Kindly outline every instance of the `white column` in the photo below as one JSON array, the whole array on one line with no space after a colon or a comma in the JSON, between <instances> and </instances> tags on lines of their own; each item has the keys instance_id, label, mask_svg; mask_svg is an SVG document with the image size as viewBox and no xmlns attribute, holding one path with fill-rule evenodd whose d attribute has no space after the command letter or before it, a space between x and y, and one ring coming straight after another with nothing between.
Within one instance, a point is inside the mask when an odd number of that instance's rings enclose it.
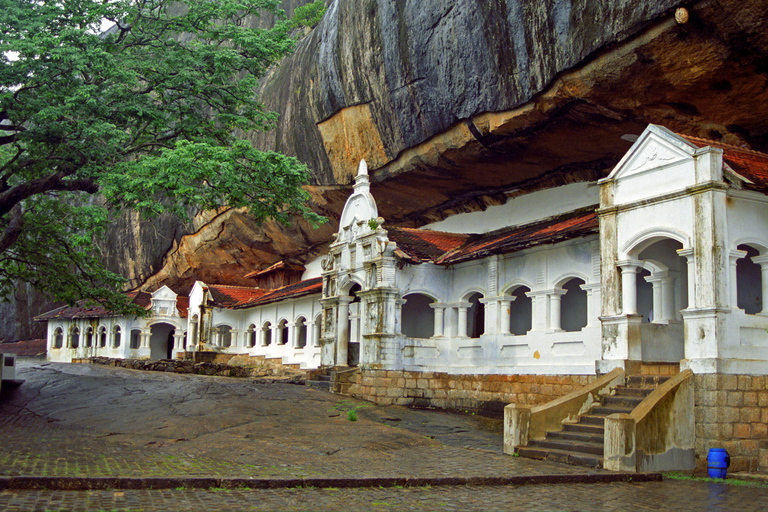
<instances>
[{"instance_id":1,"label":"white column","mask_svg":"<svg viewBox=\"0 0 768 512\"><path fill-rule=\"evenodd\" d=\"M242 331L233 329L231 330L230 331L230 348L237 348L241 346L240 344L241 332Z\"/></svg>"},{"instance_id":2,"label":"white column","mask_svg":"<svg viewBox=\"0 0 768 512\"><path fill-rule=\"evenodd\" d=\"M349 341L352 342L359 342L361 337L360 336L361 329L360 328L360 323L361 303L350 303L349 306L349 326L350 324Z\"/></svg>"},{"instance_id":3,"label":"white column","mask_svg":"<svg viewBox=\"0 0 768 512\"><path fill-rule=\"evenodd\" d=\"M562 331L561 324L561 298L567 292L563 289L556 288L550 291L549 296L549 330L555 332Z\"/></svg>"},{"instance_id":4,"label":"white column","mask_svg":"<svg viewBox=\"0 0 768 512\"><path fill-rule=\"evenodd\" d=\"M142 330L140 337L140 348L144 348L148 349L150 346L151 330ZM128 343L130 343L130 330L126 331L129 333Z\"/></svg>"},{"instance_id":5,"label":"white column","mask_svg":"<svg viewBox=\"0 0 768 512\"><path fill-rule=\"evenodd\" d=\"M548 327L547 313L548 315L548 296L547 298L548 291L544 290L526 292L526 295L532 299L532 306L531 331L546 331Z\"/></svg>"},{"instance_id":6,"label":"white column","mask_svg":"<svg viewBox=\"0 0 768 512\"><path fill-rule=\"evenodd\" d=\"M336 364L339 366L348 366L348 360L349 326L349 305L353 299L352 297L339 297L337 317L337 357Z\"/></svg>"},{"instance_id":7,"label":"white column","mask_svg":"<svg viewBox=\"0 0 768 512\"><path fill-rule=\"evenodd\" d=\"M579 286L583 290L587 292L587 322L586 327L594 327L599 325L600 307L600 297L601 283L586 283Z\"/></svg>"},{"instance_id":8,"label":"white column","mask_svg":"<svg viewBox=\"0 0 768 512\"><path fill-rule=\"evenodd\" d=\"M458 317L457 320L457 330L456 337L467 337L467 316L469 307L471 307L471 303L467 302L457 303L456 305Z\"/></svg>"},{"instance_id":9,"label":"white column","mask_svg":"<svg viewBox=\"0 0 768 512\"><path fill-rule=\"evenodd\" d=\"M634 260L627 260L616 263L621 268L622 288L622 315L637 315L637 299L636 274L638 273L641 262Z\"/></svg>"},{"instance_id":10,"label":"white column","mask_svg":"<svg viewBox=\"0 0 768 512\"><path fill-rule=\"evenodd\" d=\"M511 320L511 303L517 298L513 296L504 296L499 299L499 334L510 334Z\"/></svg>"},{"instance_id":11,"label":"white column","mask_svg":"<svg viewBox=\"0 0 768 512\"><path fill-rule=\"evenodd\" d=\"M173 345L172 352L172 357L175 357L176 352L184 350L183 347L183 343L184 333L175 332L174 335Z\"/></svg>"},{"instance_id":12,"label":"white column","mask_svg":"<svg viewBox=\"0 0 768 512\"><path fill-rule=\"evenodd\" d=\"M768 314L768 255L764 255L751 258L753 262L758 264L761 266L762 276L762 296L763 308L760 314Z\"/></svg>"},{"instance_id":13,"label":"white column","mask_svg":"<svg viewBox=\"0 0 768 512\"><path fill-rule=\"evenodd\" d=\"M320 347L320 340L322 336L322 321L315 320L312 324L313 347Z\"/></svg>"},{"instance_id":14,"label":"white column","mask_svg":"<svg viewBox=\"0 0 768 512\"><path fill-rule=\"evenodd\" d=\"M695 279L695 261L693 248L685 248L675 251L681 256L686 258L687 265L688 291L688 309L696 308Z\"/></svg>"},{"instance_id":15,"label":"white column","mask_svg":"<svg viewBox=\"0 0 768 512\"><path fill-rule=\"evenodd\" d=\"M664 318L664 301L662 285L663 278L662 278L661 274L666 275L666 272L662 272L649 276L647 276L643 279L652 284L653 310L653 323L667 323L667 319Z\"/></svg>"},{"instance_id":16,"label":"white column","mask_svg":"<svg viewBox=\"0 0 768 512\"><path fill-rule=\"evenodd\" d=\"M281 336L281 329L279 323L272 326L271 339L271 346L276 347L280 345L282 341Z\"/></svg>"},{"instance_id":17,"label":"white column","mask_svg":"<svg viewBox=\"0 0 768 512\"><path fill-rule=\"evenodd\" d=\"M261 332L260 337L260 346L264 347L267 346L267 334L270 330L270 328L266 326L262 326L260 332Z\"/></svg>"},{"instance_id":18,"label":"white column","mask_svg":"<svg viewBox=\"0 0 768 512\"><path fill-rule=\"evenodd\" d=\"M738 308L738 289L737 282L738 284L737 271L737 260L746 257L747 253L746 251L738 250L731 250L729 253L729 273L730 303L730 307L734 309Z\"/></svg>"},{"instance_id":19,"label":"white column","mask_svg":"<svg viewBox=\"0 0 768 512\"><path fill-rule=\"evenodd\" d=\"M444 337L444 317L445 305L440 303L431 303L430 306L434 311L434 322L433 337Z\"/></svg>"}]
</instances>

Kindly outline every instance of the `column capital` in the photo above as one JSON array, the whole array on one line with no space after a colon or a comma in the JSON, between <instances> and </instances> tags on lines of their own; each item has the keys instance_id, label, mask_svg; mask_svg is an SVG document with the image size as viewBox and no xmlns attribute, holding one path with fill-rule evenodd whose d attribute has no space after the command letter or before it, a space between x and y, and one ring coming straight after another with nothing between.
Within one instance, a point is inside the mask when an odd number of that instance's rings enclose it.
<instances>
[{"instance_id":1,"label":"column capital","mask_svg":"<svg viewBox=\"0 0 768 512\"><path fill-rule=\"evenodd\" d=\"M643 265L642 261L638 260L630 259L626 259L628 260L623 260L617 261L616 265L621 269L622 273L638 273L639 269Z\"/></svg>"},{"instance_id":2,"label":"column capital","mask_svg":"<svg viewBox=\"0 0 768 512\"><path fill-rule=\"evenodd\" d=\"M429 304L429 307L436 310L439 309L443 310L444 309L450 307L450 305L445 303L434 302Z\"/></svg>"},{"instance_id":3,"label":"column capital","mask_svg":"<svg viewBox=\"0 0 768 512\"><path fill-rule=\"evenodd\" d=\"M753 262L765 267L766 264L768 264L768 255L765 255L761 256L757 256L750 258Z\"/></svg>"},{"instance_id":4,"label":"column capital","mask_svg":"<svg viewBox=\"0 0 768 512\"><path fill-rule=\"evenodd\" d=\"M737 260L741 258L743 258L747 256L747 251L739 250L735 249L729 251L729 258L730 258L732 265Z\"/></svg>"},{"instance_id":5,"label":"column capital","mask_svg":"<svg viewBox=\"0 0 768 512\"><path fill-rule=\"evenodd\" d=\"M691 261L694 257L694 249L692 248L682 248L684 249L680 249L676 250L677 254L680 256L687 258L688 261Z\"/></svg>"}]
</instances>

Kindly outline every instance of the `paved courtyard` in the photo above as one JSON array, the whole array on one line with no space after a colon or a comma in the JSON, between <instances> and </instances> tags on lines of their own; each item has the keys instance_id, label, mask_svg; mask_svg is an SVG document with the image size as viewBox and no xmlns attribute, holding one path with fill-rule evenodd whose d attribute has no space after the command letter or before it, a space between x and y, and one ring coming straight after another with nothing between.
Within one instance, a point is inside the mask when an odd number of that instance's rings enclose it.
<instances>
[{"instance_id":1,"label":"paved courtyard","mask_svg":"<svg viewBox=\"0 0 768 512\"><path fill-rule=\"evenodd\" d=\"M501 421L435 411L416 411L394 406L381 407L293 384L264 384L249 380L135 371L101 366L45 363L21 365L17 374L27 381L13 393L4 392L0 404L0 486L26 487L0 491L0 510L563 510L768 510L768 489L688 481L491 485L500 482L542 481L576 482L607 477L607 472L506 456L501 453ZM18 485L24 476L33 476L38 483ZM349 410L356 413L358 421L348 421ZM128 487L161 487L153 490Z\"/></svg>"}]
</instances>

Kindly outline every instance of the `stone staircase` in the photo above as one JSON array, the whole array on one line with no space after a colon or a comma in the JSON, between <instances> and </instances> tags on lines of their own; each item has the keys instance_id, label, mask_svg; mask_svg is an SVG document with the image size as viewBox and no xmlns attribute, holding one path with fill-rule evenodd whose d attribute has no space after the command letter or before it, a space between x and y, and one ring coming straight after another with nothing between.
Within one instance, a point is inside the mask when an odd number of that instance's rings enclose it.
<instances>
[{"instance_id":1,"label":"stone staircase","mask_svg":"<svg viewBox=\"0 0 768 512\"><path fill-rule=\"evenodd\" d=\"M306 386L325 391L331 391L331 378L330 371L326 369L315 369L307 372L307 379L305 383Z\"/></svg>"},{"instance_id":2,"label":"stone staircase","mask_svg":"<svg viewBox=\"0 0 768 512\"><path fill-rule=\"evenodd\" d=\"M673 375L679 372L679 364L657 363L642 365L639 374L626 376L625 384L616 387L614 394L603 398L603 402L593 406L588 413L581 415L576 423L565 423L561 431L548 431L545 438L541 440L530 440L527 446L517 448L516 452L522 457L559 462L596 468L602 468L604 448L604 422L606 417L615 413L629 413L659 385L667 380Z\"/></svg>"}]
</instances>

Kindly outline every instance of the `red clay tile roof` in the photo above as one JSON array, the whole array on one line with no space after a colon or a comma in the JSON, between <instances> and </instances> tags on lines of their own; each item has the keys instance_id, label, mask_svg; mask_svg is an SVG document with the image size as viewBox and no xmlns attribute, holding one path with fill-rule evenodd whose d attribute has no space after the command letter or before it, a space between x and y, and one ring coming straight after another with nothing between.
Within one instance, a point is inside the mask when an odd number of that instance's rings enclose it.
<instances>
[{"instance_id":1,"label":"red clay tile roof","mask_svg":"<svg viewBox=\"0 0 768 512\"><path fill-rule=\"evenodd\" d=\"M768 193L768 155L760 152L722 143L685 135L680 136L698 147L704 147L709 146L723 150L723 159L736 173L753 183L745 183L745 188L759 191L764 193Z\"/></svg>"},{"instance_id":2,"label":"red clay tile roof","mask_svg":"<svg viewBox=\"0 0 768 512\"><path fill-rule=\"evenodd\" d=\"M407 228L387 228L388 240L395 241L400 252L400 256L417 263L426 262L434 262L444 256L446 252L459 248L471 236L466 234L447 233L436 231Z\"/></svg>"},{"instance_id":3,"label":"red clay tile roof","mask_svg":"<svg viewBox=\"0 0 768 512\"><path fill-rule=\"evenodd\" d=\"M278 270L301 271L303 272L306 268L302 265L292 264L284 261L280 261L263 270L255 271L249 273L244 276L246 278L254 278L259 277Z\"/></svg>"},{"instance_id":4,"label":"red clay tile roof","mask_svg":"<svg viewBox=\"0 0 768 512\"><path fill-rule=\"evenodd\" d=\"M473 235L464 245L447 253L435 262L439 264L453 264L465 261L484 257L494 254L505 254L540 245L554 243L598 233L598 222L594 206L529 224L505 229L482 235Z\"/></svg>"},{"instance_id":5,"label":"red clay tile roof","mask_svg":"<svg viewBox=\"0 0 768 512\"><path fill-rule=\"evenodd\" d=\"M269 291L260 288L222 285L209 285L208 287L212 300L214 306L226 308L231 308L249 304L261 297Z\"/></svg>"},{"instance_id":6,"label":"red clay tile roof","mask_svg":"<svg viewBox=\"0 0 768 512\"><path fill-rule=\"evenodd\" d=\"M248 303L242 303L235 306L231 306L232 309L239 309L249 307L253 307L289 299L301 297L322 292L322 278L313 278L272 290L261 290L265 293L261 296Z\"/></svg>"},{"instance_id":7,"label":"red clay tile roof","mask_svg":"<svg viewBox=\"0 0 768 512\"><path fill-rule=\"evenodd\" d=\"M97 318L109 317L116 316L113 312L106 310L102 305L87 304L86 301L80 301L73 306L63 306L35 317L33 321L47 321L59 319L74 319ZM149 292L139 291L125 294L132 299L131 302L145 309L150 309L152 296ZM176 306L180 316L185 319L188 313L189 299L185 296L177 296Z\"/></svg>"},{"instance_id":8,"label":"red clay tile roof","mask_svg":"<svg viewBox=\"0 0 768 512\"><path fill-rule=\"evenodd\" d=\"M9 354L16 354L17 356L28 357L43 356L47 351L47 346L46 339L34 339L30 340L24 340L13 342L4 342L0 343L0 353Z\"/></svg>"}]
</instances>

